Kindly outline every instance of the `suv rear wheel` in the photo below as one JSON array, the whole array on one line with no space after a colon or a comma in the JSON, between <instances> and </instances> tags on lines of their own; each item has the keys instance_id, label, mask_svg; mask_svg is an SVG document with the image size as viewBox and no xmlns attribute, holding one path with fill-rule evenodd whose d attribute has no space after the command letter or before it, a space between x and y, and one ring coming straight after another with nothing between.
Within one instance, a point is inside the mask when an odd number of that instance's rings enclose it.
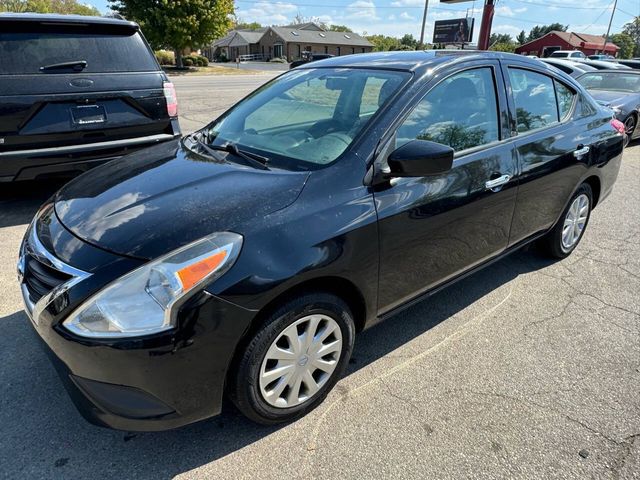
<instances>
[{"instance_id":1,"label":"suv rear wheel","mask_svg":"<svg viewBox=\"0 0 640 480\"><path fill-rule=\"evenodd\" d=\"M239 410L250 419L263 424L274 424L299 418L315 408L326 396L340 378L353 350L355 328L352 314L346 303L336 296L325 293L316 293L302 296L283 305L270 316L248 344L237 364L237 369L230 383L230 397Z\"/></svg>"}]
</instances>

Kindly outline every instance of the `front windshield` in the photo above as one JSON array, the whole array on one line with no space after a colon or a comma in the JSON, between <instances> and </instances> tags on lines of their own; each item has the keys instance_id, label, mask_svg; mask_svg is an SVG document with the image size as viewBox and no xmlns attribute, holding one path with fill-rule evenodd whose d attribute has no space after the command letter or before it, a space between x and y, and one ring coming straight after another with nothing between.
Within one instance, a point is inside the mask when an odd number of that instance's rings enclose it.
<instances>
[{"instance_id":1,"label":"front windshield","mask_svg":"<svg viewBox=\"0 0 640 480\"><path fill-rule=\"evenodd\" d=\"M223 117L206 128L207 140L213 147L233 143L239 149L266 157L271 165L282 168L301 170L315 169L335 161L352 143L358 134L386 101L392 96L409 77L409 73L383 70L314 68L310 69L293 70L269 83L239 103Z\"/></svg>"},{"instance_id":2,"label":"front windshield","mask_svg":"<svg viewBox=\"0 0 640 480\"><path fill-rule=\"evenodd\" d=\"M599 90L616 91L630 93L640 93L640 75L638 74L613 72L611 73L594 72L582 76L577 79L579 83L589 90Z\"/></svg>"}]
</instances>

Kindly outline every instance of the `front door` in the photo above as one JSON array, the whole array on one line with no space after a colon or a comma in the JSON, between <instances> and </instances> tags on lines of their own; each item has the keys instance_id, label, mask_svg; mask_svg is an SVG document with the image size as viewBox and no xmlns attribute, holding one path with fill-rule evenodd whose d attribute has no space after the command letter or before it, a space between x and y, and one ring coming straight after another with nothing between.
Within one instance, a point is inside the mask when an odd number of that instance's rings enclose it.
<instances>
[{"instance_id":1,"label":"front door","mask_svg":"<svg viewBox=\"0 0 640 480\"><path fill-rule=\"evenodd\" d=\"M283 55L283 45L279 44L275 44L273 48L274 48L274 57L277 58L281 58Z\"/></svg>"},{"instance_id":2,"label":"front door","mask_svg":"<svg viewBox=\"0 0 640 480\"><path fill-rule=\"evenodd\" d=\"M398 127L394 137L395 147L414 139L428 140L452 146L456 152L453 168L447 173L428 177L393 179L389 188L374 193L378 212L380 248L379 313L383 314L410 299L501 253L507 247L517 190L517 166L512 141L504 137L500 119L506 112L506 98L499 63L485 63L481 66L466 68L450 75L428 91Z\"/></svg>"}]
</instances>

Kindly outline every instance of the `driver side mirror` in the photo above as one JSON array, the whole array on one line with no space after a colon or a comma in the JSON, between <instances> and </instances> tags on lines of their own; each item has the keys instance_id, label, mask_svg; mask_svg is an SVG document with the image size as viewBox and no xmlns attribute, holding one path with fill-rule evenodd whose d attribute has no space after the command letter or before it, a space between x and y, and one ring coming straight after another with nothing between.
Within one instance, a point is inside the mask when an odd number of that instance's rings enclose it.
<instances>
[{"instance_id":1,"label":"driver side mirror","mask_svg":"<svg viewBox=\"0 0 640 480\"><path fill-rule=\"evenodd\" d=\"M393 151L389 156L387 162L389 166L390 170L389 176L396 177L419 177L442 174L448 171L452 168L454 156L454 151L451 147L441 144L424 140L412 140Z\"/></svg>"}]
</instances>

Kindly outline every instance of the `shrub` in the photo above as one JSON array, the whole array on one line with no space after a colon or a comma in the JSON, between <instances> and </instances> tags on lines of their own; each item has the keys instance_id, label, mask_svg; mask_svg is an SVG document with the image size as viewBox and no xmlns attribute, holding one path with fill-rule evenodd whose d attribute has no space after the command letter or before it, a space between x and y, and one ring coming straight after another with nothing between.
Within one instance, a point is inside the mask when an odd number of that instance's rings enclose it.
<instances>
[{"instance_id":1,"label":"shrub","mask_svg":"<svg viewBox=\"0 0 640 480\"><path fill-rule=\"evenodd\" d=\"M164 50L159 50L154 53L156 54L155 55L157 60L160 65L172 65L175 63L175 59L174 54L172 51Z\"/></svg>"},{"instance_id":2,"label":"shrub","mask_svg":"<svg viewBox=\"0 0 640 480\"><path fill-rule=\"evenodd\" d=\"M219 54L214 61L219 62L225 63L230 61L229 60L225 54Z\"/></svg>"},{"instance_id":3,"label":"shrub","mask_svg":"<svg viewBox=\"0 0 640 480\"><path fill-rule=\"evenodd\" d=\"M204 67L208 66L208 59L204 56L195 54L191 54L187 56L185 56L183 61L189 59L191 63L190 67L191 66L195 66Z\"/></svg>"},{"instance_id":4,"label":"shrub","mask_svg":"<svg viewBox=\"0 0 640 480\"><path fill-rule=\"evenodd\" d=\"M192 58L190 57L184 57L183 60L183 64L185 67L189 67L194 66L194 62Z\"/></svg>"}]
</instances>

